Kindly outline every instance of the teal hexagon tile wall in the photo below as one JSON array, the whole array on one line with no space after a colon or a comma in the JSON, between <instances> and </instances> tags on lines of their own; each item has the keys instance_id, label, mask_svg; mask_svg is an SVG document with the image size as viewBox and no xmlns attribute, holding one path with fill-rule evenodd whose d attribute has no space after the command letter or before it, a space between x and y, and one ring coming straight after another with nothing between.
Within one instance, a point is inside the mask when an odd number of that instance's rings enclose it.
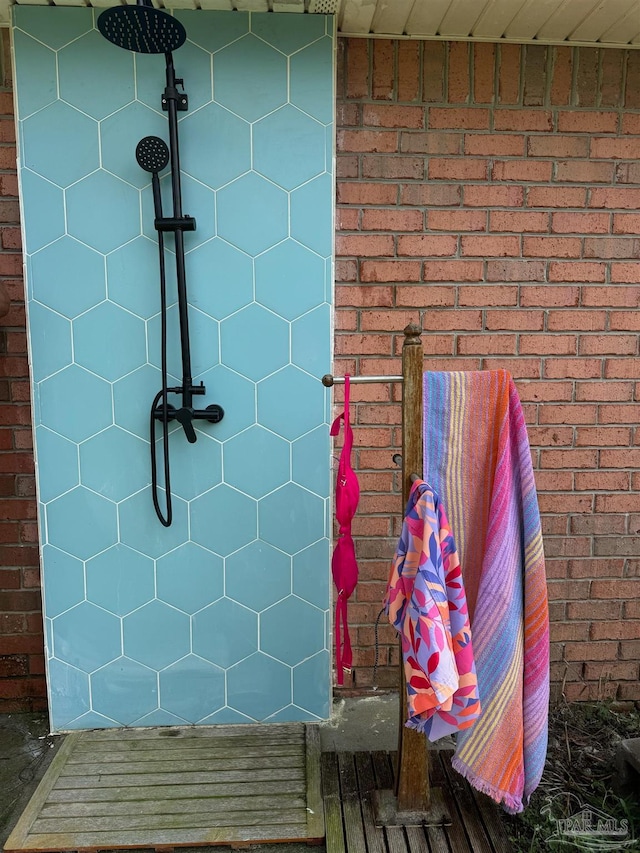
<instances>
[{"instance_id":1,"label":"teal hexagon tile wall","mask_svg":"<svg viewBox=\"0 0 640 853\"><path fill-rule=\"evenodd\" d=\"M52 431L43 426L38 426L36 431L39 450L38 459L42 482L40 491L41 499L45 502L53 500L79 484L78 447L75 443Z\"/></svg>"},{"instance_id":2,"label":"teal hexagon tile wall","mask_svg":"<svg viewBox=\"0 0 640 853\"><path fill-rule=\"evenodd\" d=\"M23 165L62 188L69 186L97 169L99 164L98 133L98 122L63 101L56 101L23 121L21 129ZM64 156L60 156L60 151L64 151Z\"/></svg>"},{"instance_id":3,"label":"teal hexagon tile wall","mask_svg":"<svg viewBox=\"0 0 640 853\"><path fill-rule=\"evenodd\" d=\"M92 17L84 10L72 8L61 9L59 14L52 16L44 16L36 9L26 6L14 10L13 19L14 27L21 31L29 34L53 50L59 50L92 29Z\"/></svg>"},{"instance_id":4,"label":"teal hexagon tile wall","mask_svg":"<svg viewBox=\"0 0 640 853\"><path fill-rule=\"evenodd\" d=\"M227 675L229 695L228 701L234 709L254 719L266 719L291 704L292 691L290 667L258 651L229 669Z\"/></svg>"},{"instance_id":5,"label":"teal hexagon tile wall","mask_svg":"<svg viewBox=\"0 0 640 853\"><path fill-rule=\"evenodd\" d=\"M65 318L33 300L29 309L32 321L45 330L43 336L33 341L31 349L31 365L34 381L38 382L56 373L63 368L72 363L72 346L71 323Z\"/></svg>"},{"instance_id":6,"label":"teal hexagon tile wall","mask_svg":"<svg viewBox=\"0 0 640 853\"><path fill-rule=\"evenodd\" d=\"M58 51L58 82L61 99L74 105L85 113L96 119L105 118L134 99L135 95L133 76L133 54L123 50L119 52L114 61L108 43L96 30L92 30ZM105 64L109 65L109 86L104 86L103 69ZM82 76L77 73L79 67L84 69ZM98 99L95 95L96 90L100 90L101 95Z\"/></svg>"},{"instance_id":7,"label":"teal hexagon tile wall","mask_svg":"<svg viewBox=\"0 0 640 853\"><path fill-rule=\"evenodd\" d=\"M42 178L24 167L21 171L21 191L24 198L36 193L40 199L42 205L40 209L34 211L28 223L23 223L25 235L25 251L32 253L63 236L65 232L64 211L64 193L60 188Z\"/></svg>"},{"instance_id":8,"label":"teal hexagon tile wall","mask_svg":"<svg viewBox=\"0 0 640 853\"><path fill-rule=\"evenodd\" d=\"M326 19L321 16L315 16L309 20L309 25L302 30L298 25L295 16L289 17L260 14L252 16L251 32L278 50L288 55L293 54L325 36Z\"/></svg>"},{"instance_id":9,"label":"teal hexagon tile wall","mask_svg":"<svg viewBox=\"0 0 640 853\"><path fill-rule=\"evenodd\" d=\"M145 237L138 237L106 256L107 292L109 300L143 319L148 319L160 312L160 294L157 286L158 272L158 249L152 240Z\"/></svg>"},{"instance_id":10,"label":"teal hexagon tile wall","mask_svg":"<svg viewBox=\"0 0 640 853\"><path fill-rule=\"evenodd\" d=\"M86 587L86 599L118 616L124 616L154 599L155 589L154 562L148 557L122 544L116 544L85 563Z\"/></svg>"},{"instance_id":11,"label":"teal hexagon tile wall","mask_svg":"<svg viewBox=\"0 0 640 853\"><path fill-rule=\"evenodd\" d=\"M194 655L189 655L161 671L159 676L160 692L160 701L163 708L175 714L190 723L196 723L211 713L211 709L222 709L225 701L225 677L224 670Z\"/></svg>"},{"instance_id":12,"label":"teal hexagon tile wall","mask_svg":"<svg viewBox=\"0 0 640 853\"><path fill-rule=\"evenodd\" d=\"M209 316L224 319L252 302L254 293L253 280L253 261L251 257L222 240L216 237L193 250L189 255L189 262L191 277L190 295L191 303Z\"/></svg>"},{"instance_id":13,"label":"teal hexagon tile wall","mask_svg":"<svg viewBox=\"0 0 640 853\"><path fill-rule=\"evenodd\" d=\"M31 275L31 290L34 299L66 317L72 319L104 300L106 295L106 286L104 268L104 259L98 252L68 236L64 236L30 255ZM40 197L40 186L22 186L23 198L25 193L33 192L36 197ZM42 202L46 205L49 200L45 195Z\"/></svg>"},{"instance_id":14,"label":"teal hexagon tile wall","mask_svg":"<svg viewBox=\"0 0 640 853\"><path fill-rule=\"evenodd\" d=\"M233 43L250 31L250 15L239 11L235 12L231 15L202 15L197 12L178 10L174 13L187 29L190 41L212 54L221 49Z\"/></svg>"},{"instance_id":15,"label":"teal hexagon tile wall","mask_svg":"<svg viewBox=\"0 0 640 853\"><path fill-rule=\"evenodd\" d=\"M329 559L329 543L325 538L294 555L292 562L292 587L294 594L319 608L323 609L328 593L328 578L322 569Z\"/></svg>"},{"instance_id":16,"label":"teal hexagon tile wall","mask_svg":"<svg viewBox=\"0 0 640 853\"><path fill-rule=\"evenodd\" d=\"M83 562L62 551L46 544L42 550L44 559L48 567L48 572L44 577L43 592L46 602L46 611L51 619L85 600L85 583Z\"/></svg>"},{"instance_id":17,"label":"teal hexagon tile wall","mask_svg":"<svg viewBox=\"0 0 640 853\"><path fill-rule=\"evenodd\" d=\"M202 109L184 118L182 122L180 131L185 140L181 150L186 173L207 185L210 189L217 189L250 170L252 153L251 142L251 125L228 110L212 102ZM225 157L211 157L212 148L216 150L225 149ZM202 139L207 139L207 145L202 144Z\"/></svg>"},{"instance_id":18,"label":"teal hexagon tile wall","mask_svg":"<svg viewBox=\"0 0 640 853\"><path fill-rule=\"evenodd\" d=\"M255 652L258 646L258 619L256 613L228 598L223 598L196 613L193 620L193 649L195 653L218 666L227 668Z\"/></svg>"},{"instance_id":19,"label":"teal hexagon tile wall","mask_svg":"<svg viewBox=\"0 0 640 853\"><path fill-rule=\"evenodd\" d=\"M56 85L56 55L54 51L22 32L17 30L14 36L14 43L21 55L28 57L28 61L34 72L32 77L22 82L20 95L23 106L23 115L26 116L39 110L56 100L57 96ZM42 86L41 79L46 79L47 84Z\"/></svg>"},{"instance_id":20,"label":"teal hexagon tile wall","mask_svg":"<svg viewBox=\"0 0 640 853\"><path fill-rule=\"evenodd\" d=\"M58 730L67 728L73 720L90 709L89 679L88 675L80 670L65 663L59 659L54 658L48 662L48 690L51 715L50 723L53 728Z\"/></svg>"},{"instance_id":21,"label":"teal hexagon tile wall","mask_svg":"<svg viewBox=\"0 0 640 853\"><path fill-rule=\"evenodd\" d=\"M158 598L179 608L189 614L194 613L221 598L224 592L224 574L222 558L193 543L188 542L158 560L156 572Z\"/></svg>"},{"instance_id":22,"label":"teal hexagon tile wall","mask_svg":"<svg viewBox=\"0 0 640 853\"><path fill-rule=\"evenodd\" d=\"M225 583L227 595L236 601L258 612L272 605L289 594L291 587L291 560L289 556L261 541L255 541L226 559L225 574Z\"/></svg>"},{"instance_id":23,"label":"teal hexagon tile wall","mask_svg":"<svg viewBox=\"0 0 640 853\"><path fill-rule=\"evenodd\" d=\"M322 199L326 197L327 192L332 192L332 176L325 173L294 190L290 195L291 221L291 236L303 245L325 258L330 255L333 237L333 211L322 206Z\"/></svg>"},{"instance_id":24,"label":"teal hexagon tile wall","mask_svg":"<svg viewBox=\"0 0 640 853\"><path fill-rule=\"evenodd\" d=\"M291 337L291 359L294 364L302 368L312 375L318 375L330 358L329 344L324 333L330 314L329 305L323 303L303 316L298 318L292 322Z\"/></svg>"},{"instance_id":25,"label":"teal hexagon tile wall","mask_svg":"<svg viewBox=\"0 0 640 853\"><path fill-rule=\"evenodd\" d=\"M321 82L324 76L329 73L332 65L332 54L333 46L331 40L325 37L305 47L291 57L291 83L290 94L291 102L305 111L324 124L328 124L331 120L334 104L331 94ZM318 73L320 69L324 69L324 73Z\"/></svg>"},{"instance_id":26,"label":"teal hexagon tile wall","mask_svg":"<svg viewBox=\"0 0 640 853\"><path fill-rule=\"evenodd\" d=\"M332 296L334 23L330 16L181 10L172 13L185 25L188 40L173 56L189 100L189 110L178 113L184 211L196 219L196 231L184 234L193 378L206 392L193 398L196 408L219 404L226 414L218 424L197 420L194 445L175 421L169 428L173 521L169 528L158 522L151 499L150 406L161 385L159 258L150 175L137 165L134 148L144 135L170 139L161 97L165 83L165 57L123 52L101 38L94 23L99 9L19 6L13 9L20 175L33 392L49 701L53 729L314 720L329 716L330 672L328 637L330 561L327 516L331 471L328 434L329 396L318 379L330 369ZM169 386L180 386L182 373L173 236L164 235L167 277ZM166 507L160 424L155 425L160 507ZM166 216L172 208L171 175L161 172L161 192Z\"/></svg>"},{"instance_id":27,"label":"teal hexagon tile wall","mask_svg":"<svg viewBox=\"0 0 640 853\"><path fill-rule=\"evenodd\" d=\"M286 56L281 52L272 48L251 34L218 51L215 58L215 97L216 101L248 121L254 121L287 102L288 77Z\"/></svg>"},{"instance_id":28,"label":"teal hexagon tile wall","mask_svg":"<svg viewBox=\"0 0 640 853\"><path fill-rule=\"evenodd\" d=\"M155 671L129 658L123 656L113 660L91 674L90 681L93 709L105 716L124 725L129 725L139 718L157 709L158 701L157 675Z\"/></svg>"}]
</instances>

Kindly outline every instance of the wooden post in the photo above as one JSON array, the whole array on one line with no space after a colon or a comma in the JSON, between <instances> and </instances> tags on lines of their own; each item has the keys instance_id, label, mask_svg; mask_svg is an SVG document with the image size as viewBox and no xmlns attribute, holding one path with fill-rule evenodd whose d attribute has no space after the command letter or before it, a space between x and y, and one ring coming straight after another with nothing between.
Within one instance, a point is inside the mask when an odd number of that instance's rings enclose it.
<instances>
[{"instance_id":1,"label":"wooden post","mask_svg":"<svg viewBox=\"0 0 640 853\"><path fill-rule=\"evenodd\" d=\"M403 449L402 460L402 514L408 500L411 487L411 473L422 476L423 470L422 420L423 414L423 349L421 339L421 328L415 324L409 324L404 330L405 336L402 351L402 445ZM400 664L400 708L398 754L398 764L396 770L397 812L423 812L429 810L431 803L429 776L427 739L424 734L404 727L407 716L406 683L401 655Z\"/></svg>"}]
</instances>

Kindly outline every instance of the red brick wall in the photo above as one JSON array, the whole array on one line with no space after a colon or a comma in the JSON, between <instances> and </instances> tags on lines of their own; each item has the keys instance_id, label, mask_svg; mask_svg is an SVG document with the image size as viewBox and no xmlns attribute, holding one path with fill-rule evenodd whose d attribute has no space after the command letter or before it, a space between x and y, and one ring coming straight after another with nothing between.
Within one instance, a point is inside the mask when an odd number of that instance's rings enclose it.
<instances>
[{"instance_id":1,"label":"red brick wall","mask_svg":"<svg viewBox=\"0 0 640 853\"><path fill-rule=\"evenodd\" d=\"M411 320L423 324L427 369L509 368L517 382L528 421L543 521L552 625L552 681L569 700L602 697L640 701L640 360L638 346L640 291L640 52L457 43L348 40L339 43L336 373L398 374L402 329ZM379 609L400 519L399 477L390 457L399 444L399 389L384 385L354 386L356 405L356 464L363 492L355 526L361 581L349 611L355 634L355 688L368 688L373 676L374 619ZM381 629L379 686L397 685L397 644L388 626Z\"/></svg>"},{"instance_id":2,"label":"red brick wall","mask_svg":"<svg viewBox=\"0 0 640 853\"><path fill-rule=\"evenodd\" d=\"M46 708L41 606L40 601L35 492L30 415L30 398L26 338L20 226L16 166L15 130L11 81L5 73L0 90L0 287L7 291L11 299L10 312L0 318L0 713ZM8 30L1 30L3 60L7 58ZM11 67L5 60L3 69Z\"/></svg>"}]
</instances>

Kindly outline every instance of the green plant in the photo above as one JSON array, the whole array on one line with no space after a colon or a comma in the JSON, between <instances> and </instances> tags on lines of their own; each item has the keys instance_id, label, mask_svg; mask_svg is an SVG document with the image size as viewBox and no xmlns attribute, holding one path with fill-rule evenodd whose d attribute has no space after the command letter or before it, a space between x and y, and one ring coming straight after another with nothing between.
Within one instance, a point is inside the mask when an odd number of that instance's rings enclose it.
<instances>
[{"instance_id":1,"label":"green plant","mask_svg":"<svg viewBox=\"0 0 640 853\"><path fill-rule=\"evenodd\" d=\"M547 851L613 851L640 850L640 800L636 797L621 797L613 790L614 760L616 748L621 739L640 737L640 714L635 711L621 711L609 702L561 704L551 708L549 722L549 746L543 778L529 805L521 815L504 817L515 853L543 853Z\"/></svg>"}]
</instances>

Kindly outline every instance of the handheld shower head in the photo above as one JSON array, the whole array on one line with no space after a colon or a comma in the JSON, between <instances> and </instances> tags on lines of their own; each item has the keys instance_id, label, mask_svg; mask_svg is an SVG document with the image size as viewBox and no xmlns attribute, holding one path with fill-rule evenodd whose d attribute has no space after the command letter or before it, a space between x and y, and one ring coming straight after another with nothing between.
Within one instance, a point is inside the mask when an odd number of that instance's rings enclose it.
<instances>
[{"instance_id":1,"label":"handheld shower head","mask_svg":"<svg viewBox=\"0 0 640 853\"><path fill-rule=\"evenodd\" d=\"M186 41L186 32L182 24L170 14L139 1L138 5L118 6L107 9L100 14L97 20L97 25L100 32L107 40L124 49L139 53L152 54L169 53L181 46Z\"/></svg>"},{"instance_id":2,"label":"handheld shower head","mask_svg":"<svg viewBox=\"0 0 640 853\"><path fill-rule=\"evenodd\" d=\"M154 136L146 136L136 145L136 159L140 167L144 170L153 174L157 174L165 168L169 161L170 154L168 146L161 138Z\"/></svg>"},{"instance_id":3,"label":"handheld shower head","mask_svg":"<svg viewBox=\"0 0 640 853\"><path fill-rule=\"evenodd\" d=\"M154 136L146 136L136 145L136 160L142 169L152 174L152 188L156 223L163 219L159 174L157 174L167 166L170 156L169 148L161 138Z\"/></svg>"}]
</instances>

